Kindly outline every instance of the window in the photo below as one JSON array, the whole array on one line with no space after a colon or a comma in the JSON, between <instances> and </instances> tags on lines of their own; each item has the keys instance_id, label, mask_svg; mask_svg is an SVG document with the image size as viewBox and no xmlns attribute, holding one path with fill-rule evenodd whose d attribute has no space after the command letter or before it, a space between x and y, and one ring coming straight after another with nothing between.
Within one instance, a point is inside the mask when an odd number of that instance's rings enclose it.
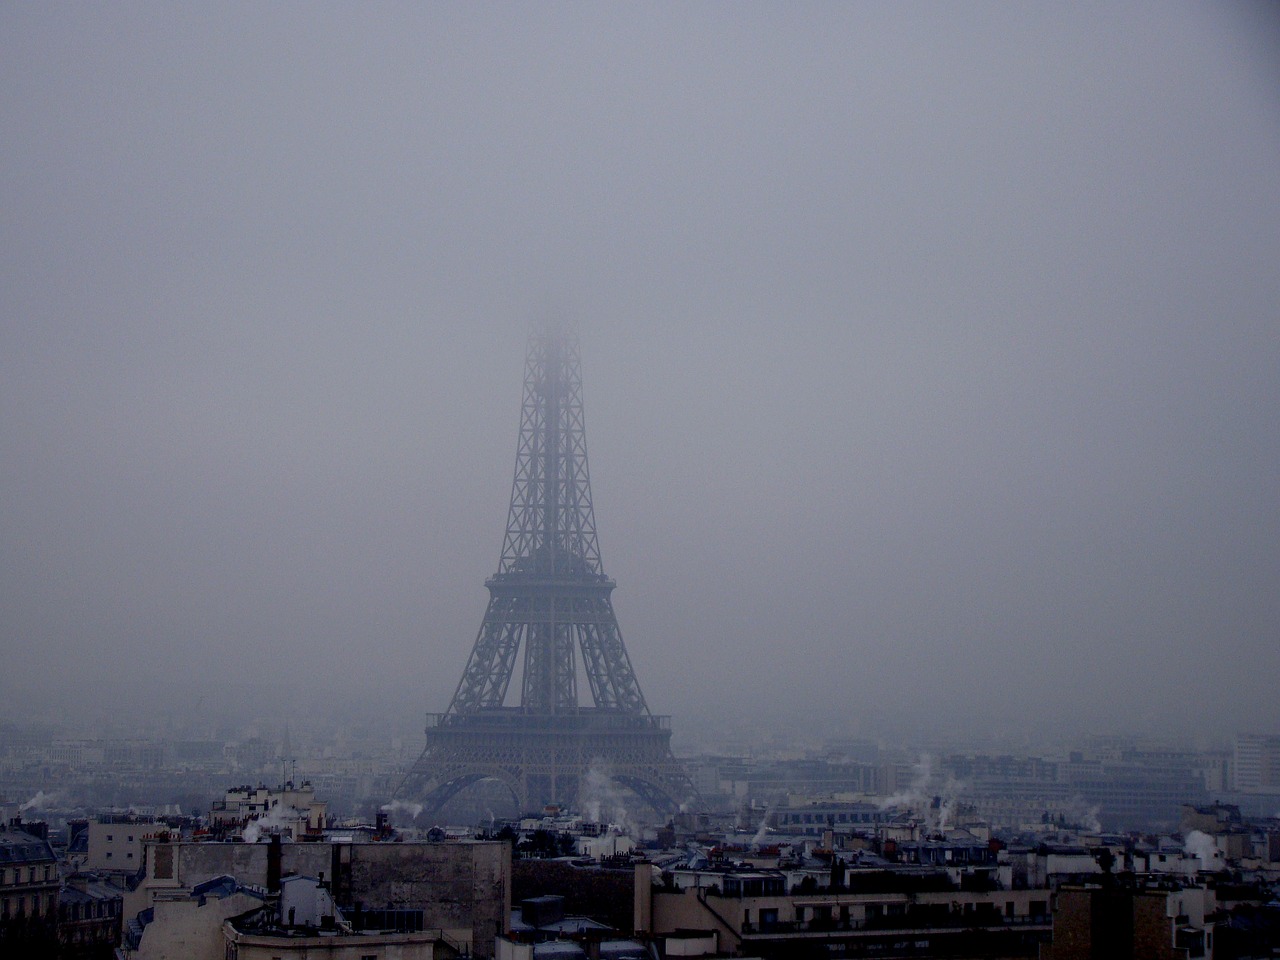
<instances>
[{"instance_id":1,"label":"window","mask_svg":"<svg viewBox=\"0 0 1280 960\"><path fill-rule=\"evenodd\" d=\"M105 836L107 842L112 842L113 840L113 835L109 834Z\"/></svg>"}]
</instances>

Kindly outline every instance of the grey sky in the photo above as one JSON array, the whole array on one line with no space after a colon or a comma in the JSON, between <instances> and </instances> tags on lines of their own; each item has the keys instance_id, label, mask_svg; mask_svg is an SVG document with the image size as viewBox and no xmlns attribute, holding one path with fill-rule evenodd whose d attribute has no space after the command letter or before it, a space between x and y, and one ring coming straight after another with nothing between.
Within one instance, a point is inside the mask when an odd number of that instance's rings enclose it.
<instances>
[{"instance_id":1,"label":"grey sky","mask_svg":"<svg viewBox=\"0 0 1280 960\"><path fill-rule=\"evenodd\" d=\"M0 9L0 524L6 572L0 580L0 702L15 704L46 691L133 690L244 680L341 683L434 710L445 708L479 624L506 517L528 322L548 314L576 319L582 334L588 436L601 544L627 645L651 706L680 718L764 699L797 712L1051 719L1103 728L1227 730L1280 725L1280 93L1275 16L1261 5L1107 4L6 5Z\"/></svg>"}]
</instances>

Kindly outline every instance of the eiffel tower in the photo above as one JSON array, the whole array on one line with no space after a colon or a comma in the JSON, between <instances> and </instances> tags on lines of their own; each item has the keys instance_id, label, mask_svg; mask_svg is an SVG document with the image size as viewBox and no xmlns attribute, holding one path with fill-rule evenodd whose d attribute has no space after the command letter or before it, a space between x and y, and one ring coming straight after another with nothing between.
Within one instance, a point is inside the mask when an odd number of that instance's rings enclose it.
<instances>
[{"instance_id":1,"label":"eiffel tower","mask_svg":"<svg viewBox=\"0 0 1280 960\"><path fill-rule=\"evenodd\" d=\"M428 715L425 750L400 785L397 795L417 797L432 814L462 790L485 778L503 782L524 812L553 804L575 808L590 771L618 782L663 814L697 793L670 749L670 718L649 712L622 640L611 599L615 583L603 573L590 490L581 389L580 354L576 336L558 327L535 328L528 342L519 436L511 501L498 572L484 583L491 596L461 680L445 713ZM506 703L522 648L518 706ZM592 704L580 703L578 654Z\"/></svg>"}]
</instances>

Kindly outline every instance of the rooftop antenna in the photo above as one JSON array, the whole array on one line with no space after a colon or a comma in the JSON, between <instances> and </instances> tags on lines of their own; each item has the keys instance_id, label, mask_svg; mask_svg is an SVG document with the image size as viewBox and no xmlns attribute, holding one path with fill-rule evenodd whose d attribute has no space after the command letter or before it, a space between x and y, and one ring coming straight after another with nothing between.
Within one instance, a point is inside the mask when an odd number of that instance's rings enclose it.
<instances>
[{"instance_id":1,"label":"rooftop antenna","mask_svg":"<svg viewBox=\"0 0 1280 960\"><path fill-rule=\"evenodd\" d=\"M279 758L282 766L281 790L282 790L296 778L296 757L292 756L292 749L289 725L286 720L284 727L283 740L281 747L281 754ZM292 777L289 771L289 764L293 764Z\"/></svg>"}]
</instances>

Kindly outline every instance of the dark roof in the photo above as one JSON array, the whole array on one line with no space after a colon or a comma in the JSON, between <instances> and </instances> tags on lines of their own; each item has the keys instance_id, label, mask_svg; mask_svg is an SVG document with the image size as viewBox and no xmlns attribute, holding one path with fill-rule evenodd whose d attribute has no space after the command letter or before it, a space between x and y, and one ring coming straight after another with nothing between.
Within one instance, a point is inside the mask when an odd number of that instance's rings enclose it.
<instances>
[{"instance_id":1,"label":"dark roof","mask_svg":"<svg viewBox=\"0 0 1280 960\"><path fill-rule=\"evenodd\" d=\"M19 830L7 829L0 829L0 863L27 863L56 862L56 858L48 842Z\"/></svg>"},{"instance_id":2,"label":"dark roof","mask_svg":"<svg viewBox=\"0 0 1280 960\"><path fill-rule=\"evenodd\" d=\"M643 960L648 960L648 953L643 945L633 940L613 940L609 941L602 941L599 946L599 954L602 960Z\"/></svg>"},{"instance_id":3,"label":"dark roof","mask_svg":"<svg viewBox=\"0 0 1280 960\"><path fill-rule=\"evenodd\" d=\"M552 941L532 945L534 958L561 958L561 960L575 960L586 956L585 949L573 941Z\"/></svg>"},{"instance_id":4,"label":"dark roof","mask_svg":"<svg viewBox=\"0 0 1280 960\"><path fill-rule=\"evenodd\" d=\"M66 904L78 902L87 903L122 899L122 891L103 883L90 881L84 890L71 886L64 886L59 893L59 903Z\"/></svg>"},{"instance_id":5,"label":"dark roof","mask_svg":"<svg viewBox=\"0 0 1280 960\"><path fill-rule=\"evenodd\" d=\"M210 895L220 899L227 897L241 889L237 879L229 875L221 875L199 883L192 887L190 894L191 898L198 898Z\"/></svg>"}]
</instances>

